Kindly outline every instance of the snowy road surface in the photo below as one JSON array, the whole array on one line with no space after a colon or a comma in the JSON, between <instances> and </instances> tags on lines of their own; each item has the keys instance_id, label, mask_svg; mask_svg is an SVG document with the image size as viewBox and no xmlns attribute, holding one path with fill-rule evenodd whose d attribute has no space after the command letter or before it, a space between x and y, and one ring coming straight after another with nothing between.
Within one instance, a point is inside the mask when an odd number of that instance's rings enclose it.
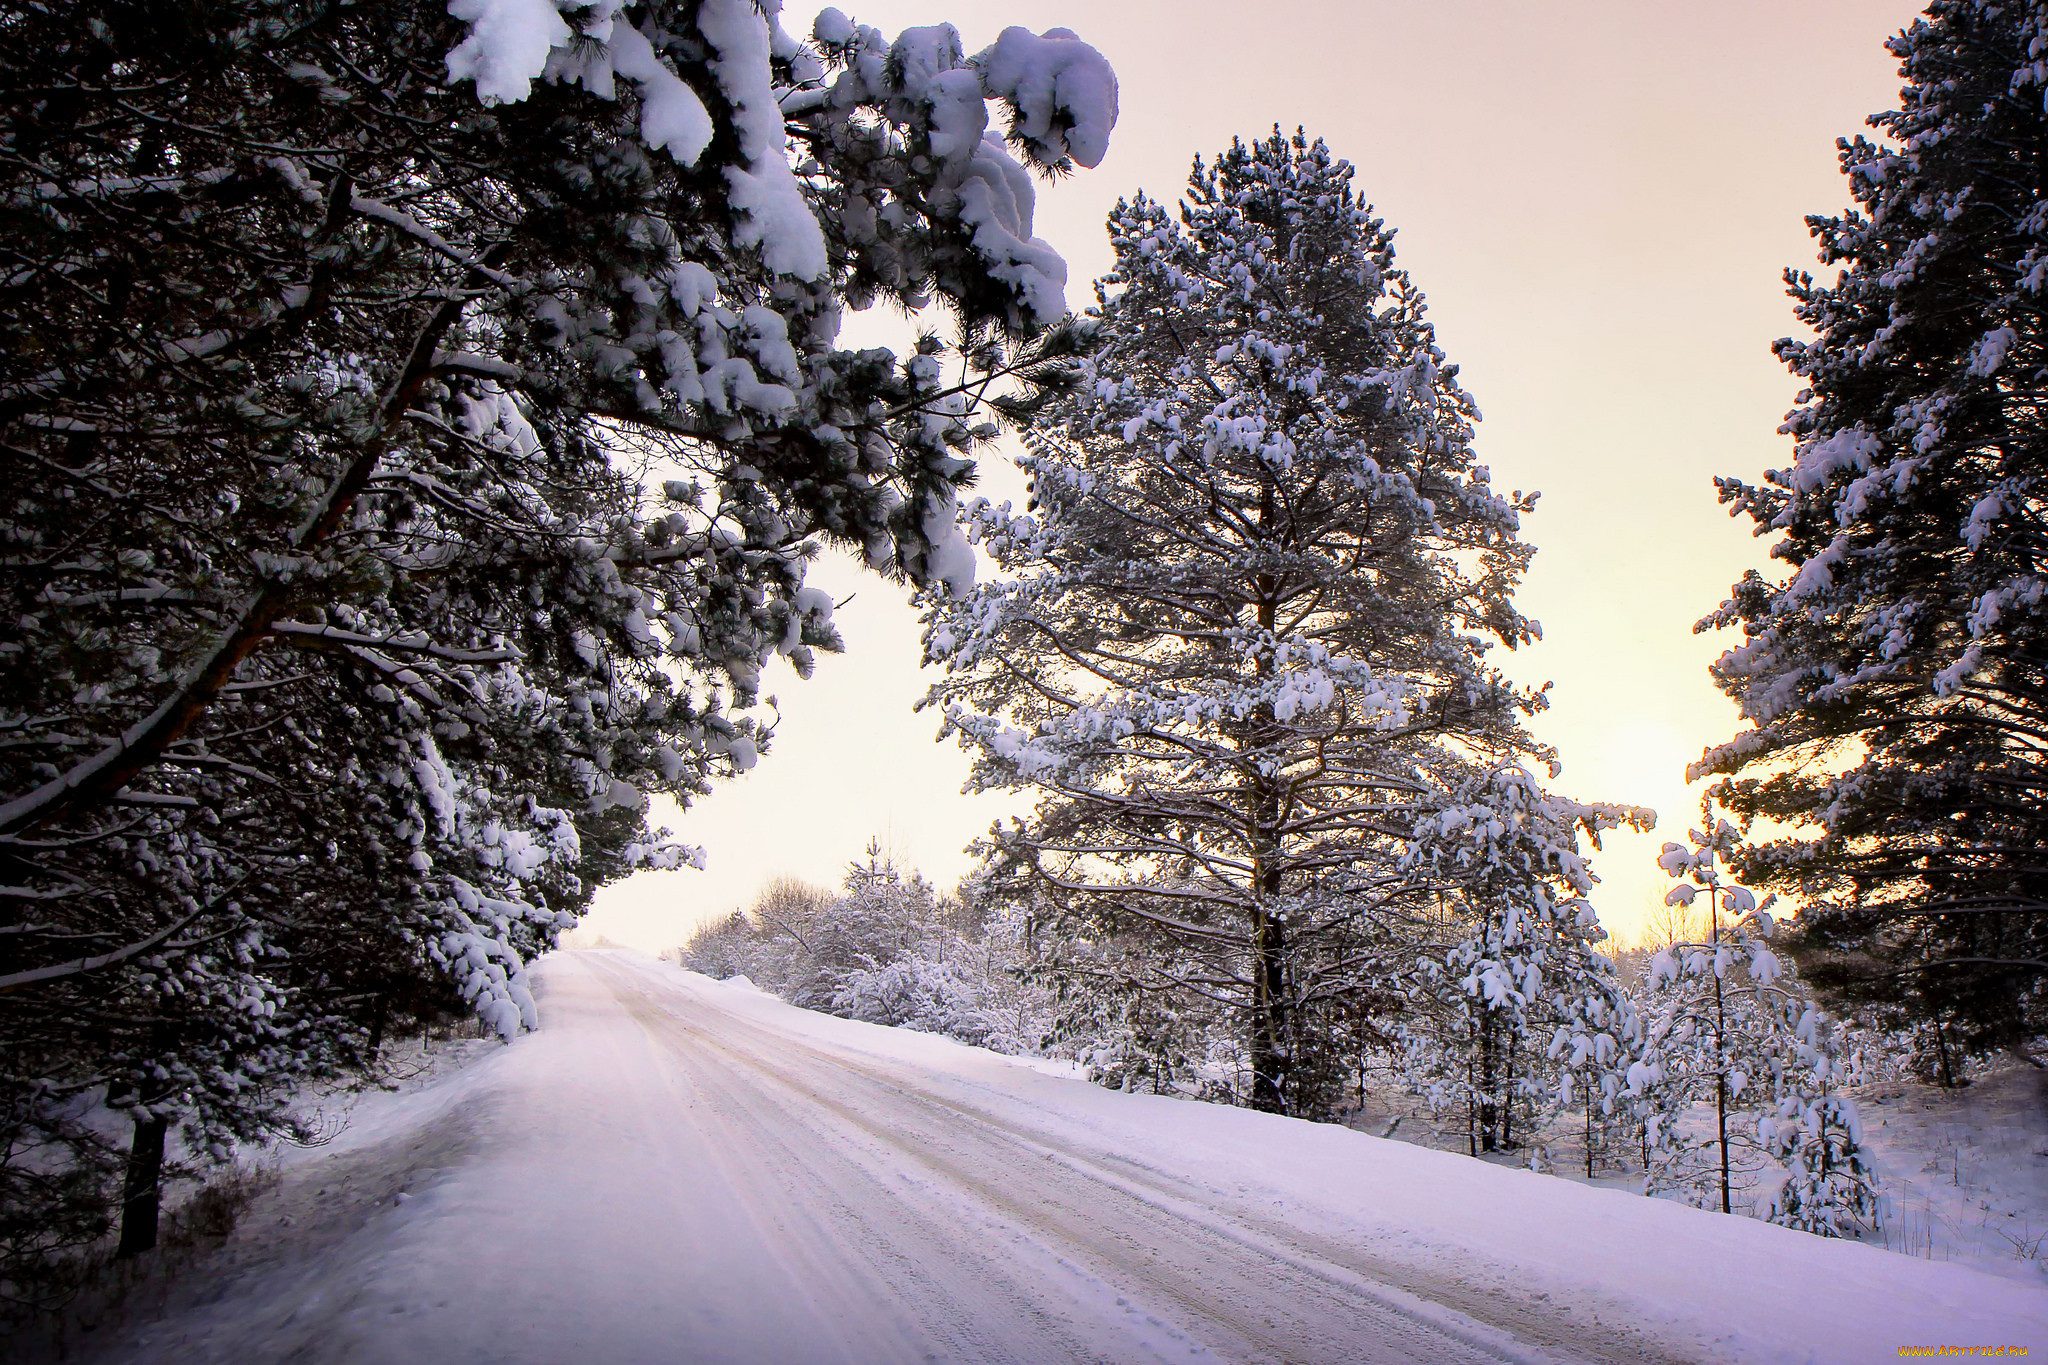
<instances>
[{"instance_id":1,"label":"snowy road surface","mask_svg":"<svg viewBox=\"0 0 2048 1365\"><path fill-rule=\"evenodd\" d=\"M624 953L559 953L541 966L543 1030L416 1094L366 1102L345 1138L293 1164L235 1237L156 1319L96 1344L100 1360L203 1362L642 1362L1147 1361L1426 1362L1896 1359L1900 1345L2048 1344L2048 1290L1332 1129L1182 1101L1118 1095L941 1040L825 1018Z\"/></svg>"}]
</instances>

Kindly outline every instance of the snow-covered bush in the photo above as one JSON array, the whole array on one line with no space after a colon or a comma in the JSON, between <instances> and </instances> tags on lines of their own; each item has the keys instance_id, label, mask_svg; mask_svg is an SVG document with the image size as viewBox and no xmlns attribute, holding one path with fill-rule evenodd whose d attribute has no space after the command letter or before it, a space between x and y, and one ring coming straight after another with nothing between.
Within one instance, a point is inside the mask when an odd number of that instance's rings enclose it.
<instances>
[{"instance_id":1,"label":"snow-covered bush","mask_svg":"<svg viewBox=\"0 0 2048 1365\"><path fill-rule=\"evenodd\" d=\"M1015 916L977 917L957 900L940 897L919 874L904 874L872 843L865 861L852 865L838 895L787 880L771 883L751 909L700 929L678 954L681 965L719 978L742 976L800 1006L862 1021L929 1032L1009 1053L1037 1052L1047 1043L1050 1025L1044 993L1021 979L1028 950Z\"/></svg>"},{"instance_id":2,"label":"snow-covered bush","mask_svg":"<svg viewBox=\"0 0 2048 1365\"><path fill-rule=\"evenodd\" d=\"M1237 1021L1228 1008L1156 988L1153 983L1172 970L1160 961L1159 947L1102 920L1083 922L1022 886L1012 912L1031 917L1038 945L1027 975L1045 991L1050 1004L1049 1025L1054 1050L1079 1062L1087 1079L1117 1090L1233 1100L1249 1091L1250 1069ZM1198 969L1191 960L1184 970Z\"/></svg>"},{"instance_id":3,"label":"snow-covered bush","mask_svg":"<svg viewBox=\"0 0 2048 1365\"><path fill-rule=\"evenodd\" d=\"M0 282L0 787L0 1123L0 1157L67 1141L55 1116L86 1090L133 1111L145 1184L168 1116L207 1146L258 1132L281 1085L361 1059L404 1014L467 1007L508 1035L534 1020L523 969L609 876L695 857L644 820L651 793L688 799L757 761L766 735L749 713L768 665L838 647L829 599L803 582L818 537L838 539L884 571L965 586L953 501L991 427L973 399L991 377L1017 377L1016 410L1062 373L1062 265L1031 229L1033 177L1099 161L1115 114L1115 83L1100 55L1071 35L1011 29L971 56L944 24L889 38L828 9L809 43L786 31L773 0L411 0L311 7L284 0L182 6L84 0L11 12L0 36L0 199L9 207L9 265ZM955 357L934 339L910 357L837 345L842 313L875 301L950 305L971 344Z\"/></svg>"}]
</instances>

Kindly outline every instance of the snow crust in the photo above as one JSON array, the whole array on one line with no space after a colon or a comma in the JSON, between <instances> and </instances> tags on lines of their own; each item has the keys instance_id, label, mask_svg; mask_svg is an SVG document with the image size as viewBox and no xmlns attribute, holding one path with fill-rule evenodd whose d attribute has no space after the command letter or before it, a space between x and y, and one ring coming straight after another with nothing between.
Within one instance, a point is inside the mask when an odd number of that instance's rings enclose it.
<instances>
[{"instance_id":1,"label":"snow crust","mask_svg":"<svg viewBox=\"0 0 2048 1365\"><path fill-rule=\"evenodd\" d=\"M927 1069L939 1088L973 1096L1005 1115L1034 1115L1075 1150L1123 1152L1198 1183L1226 1205L1234 1196L1283 1211L1286 1220L1502 1289L1514 1287L1585 1307L1586 1320L1635 1325L1669 1348L1727 1362L1857 1362L1897 1357L1897 1346L1967 1339L2048 1347L2048 1288L2017 1284L1961 1264L1922 1260L1866 1246L1487 1163L1337 1127L1182 1100L1118 1093L1064 1078L1065 1065L1004 1057L931 1035L861 1024L803 1010L756 991L732 1007L810 1041ZM694 991L727 993L730 987L665 966L658 968Z\"/></svg>"},{"instance_id":2,"label":"snow crust","mask_svg":"<svg viewBox=\"0 0 2048 1365\"><path fill-rule=\"evenodd\" d=\"M479 98L488 103L523 101L546 67L551 51L568 45L573 35L552 0L449 0L449 14L472 25L469 34L449 53L446 64L450 83L473 79Z\"/></svg>"},{"instance_id":3,"label":"snow crust","mask_svg":"<svg viewBox=\"0 0 2048 1365\"><path fill-rule=\"evenodd\" d=\"M1035 193L1029 174L1010 157L995 133L986 133L975 146L959 194L961 220L974 228L972 242L996 278L1017 286L1031 315L1046 319L1056 318L1065 311L1066 264L1054 247L1032 235Z\"/></svg>"},{"instance_id":4,"label":"snow crust","mask_svg":"<svg viewBox=\"0 0 2048 1365\"><path fill-rule=\"evenodd\" d=\"M1017 113L1014 133L1039 146L1049 161L1069 155L1078 164L1091 168L1101 164L1118 112L1118 85L1107 60L1070 30L1056 27L1038 36L1017 25L1005 29L995 44L978 57L989 93L1007 98Z\"/></svg>"},{"instance_id":5,"label":"snow crust","mask_svg":"<svg viewBox=\"0 0 2048 1365\"><path fill-rule=\"evenodd\" d=\"M663 63L646 37L631 25L611 22L607 45L580 60L584 83L603 97L614 97L607 77L611 71L637 82L642 100L640 119L642 138L650 148L665 149L681 164L694 165L714 135L714 122L695 91ZM557 55L577 61L566 52Z\"/></svg>"},{"instance_id":6,"label":"snow crust","mask_svg":"<svg viewBox=\"0 0 2048 1365\"><path fill-rule=\"evenodd\" d=\"M950 494L937 501L926 515L922 530L931 547L928 558L928 568L932 578L943 583L954 596L964 596L973 588L976 572L976 561L974 553L958 523L956 499Z\"/></svg>"}]
</instances>

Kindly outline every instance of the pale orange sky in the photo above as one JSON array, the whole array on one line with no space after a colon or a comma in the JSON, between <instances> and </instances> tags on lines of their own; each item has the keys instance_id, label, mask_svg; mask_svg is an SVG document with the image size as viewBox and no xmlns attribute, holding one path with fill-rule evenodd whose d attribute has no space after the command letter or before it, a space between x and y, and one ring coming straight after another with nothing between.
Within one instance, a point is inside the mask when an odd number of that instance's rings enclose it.
<instances>
[{"instance_id":1,"label":"pale orange sky","mask_svg":"<svg viewBox=\"0 0 2048 1365\"><path fill-rule=\"evenodd\" d=\"M1579 0L1360 0L1262 4L1049 0L853 0L840 8L890 34L912 24L954 22L972 52L1009 24L1070 28L1106 53L1121 78L1122 118L1103 166L1041 190L1037 231L1067 256L1073 307L1111 262L1102 217L1121 194L1176 198L1193 155L1300 123L1358 166L1357 187L1398 232L1397 257L1429 299L1440 340L1485 414L1477 445L1499 486L1544 491L1524 533L1540 550L1518 602L1545 626L1543 645L1504 661L1521 682L1555 681L1553 707L1535 729L1560 750L1564 794L1652 805L1662 818L1655 834L1612 838L1593 864L1604 883L1594 901L1608 927L1629 935L1669 885L1652 860L1665 839L1682 840L1697 803L1682 781L1684 764L1736 730L1735 714L1704 673L1725 642L1690 633L1746 566L1766 566L1762 547L1714 503L1714 474L1755 475L1790 458L1776 429L1796 388L1768 347L1794 327L1779 271L1814 264L1803 215L1846 205L1833 142L1896 101L1899 79L1881 41L1920 12L1904 0ZM642 874L601 892L589 928L648 950L679 943L696 923L739 907L773 874L833 883L874 835L945 886L968 868L960 847L1017 799L959 797L965 761L910 704L922 693L915 618L887 582L835 565L818 580L857 599L839 614L849 653L822 657L813 680L766 676L784 714L772 751L751 774L666 823L708 852L708 870ZM1017 485L997 455L986 462L983 491L1002 496ZM788 0L786 27L807 28L805 0Z\"/></svg>"}]
</instances>

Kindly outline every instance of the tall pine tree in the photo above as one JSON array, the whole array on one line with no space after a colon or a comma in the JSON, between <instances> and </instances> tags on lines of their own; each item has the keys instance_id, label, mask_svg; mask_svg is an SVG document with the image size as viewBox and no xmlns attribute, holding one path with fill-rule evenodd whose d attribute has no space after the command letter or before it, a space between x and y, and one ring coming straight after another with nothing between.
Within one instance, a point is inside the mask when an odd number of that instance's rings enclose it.
<instances>
[{"instance_id":1,"label":"tall pine tree","mask_svg":"<svg viewBox=\"0 0 2048 1365\"><path fill-rule=\"evenodd\" d=\"M1195 1064L1218 1029L1237 1051L1236 1097L1265 1109L1317 1116L1334 1108L1360 1009L1381 1009L1435 882L1403 860L1420 822L1444 807L1469 775L1544 754L1522 727L1542 696L1516 691L1486 661L1486 650L1534 638L1511 598L1531 551L1517 536L1527 497L1498 495L1470 449L1475 410L1437 346L1420 295L1394 265L1391 234L1352 191L1352 169L1320 142L1278 133L1195 166L1179 216L1145 196L1119 204L1109 219L1117 269L1098 286L1099 339L1073 392L1046 410L1027 436L1034 505L1026 515L978 504L968 523L1003 575L964 597L930 599L926 648L949 672L927 699L975 754L974 783L1036 789L1036 812L997 835L996 857L1026 870L1059 921L1041 940L1044 966L1120 1003L1100 1012L1128 1023L1132 1050L1165 1067Z\"/></svg>"},{"instance_id":2,"label":"tall pine tree","mask_svg":"<svg viewBox=\"0 0 2048 1365\"><path fill-rule=\"evenodd\" d=\"M1898 1022L1958 1026L1975 1046L2024 1045L2048 1020L2048 617L2041 608L2048 586L2048 428L2043 421L2048 362L2043 289L2048 280L2048 9L2036 3L1942 0L1890 43L1907 81L1899 108L1872 116L1881 139L1843 140L1839 159L1856 207L1839 216L1810 218L1824 264L1841 267L1832 285L1787 272L1798 317L1815 335L1777 343L1778 356L1808 385L1782 429L1796 440L1793 462L1755 484L1721 479L1721 500L1748 517L1788 571L1772 579L1752 570L1701 629L1740 625L1746 638L1714 664L1715 680L1740 706L1750 728L1705 755L1693 772L1724 777L1713 796L1741 818L1766 817L1791 831L1736 858L1743 879L1802 899L1797 938L1809 978L1842 1000Z\"/></svg>"}]
</instances>

